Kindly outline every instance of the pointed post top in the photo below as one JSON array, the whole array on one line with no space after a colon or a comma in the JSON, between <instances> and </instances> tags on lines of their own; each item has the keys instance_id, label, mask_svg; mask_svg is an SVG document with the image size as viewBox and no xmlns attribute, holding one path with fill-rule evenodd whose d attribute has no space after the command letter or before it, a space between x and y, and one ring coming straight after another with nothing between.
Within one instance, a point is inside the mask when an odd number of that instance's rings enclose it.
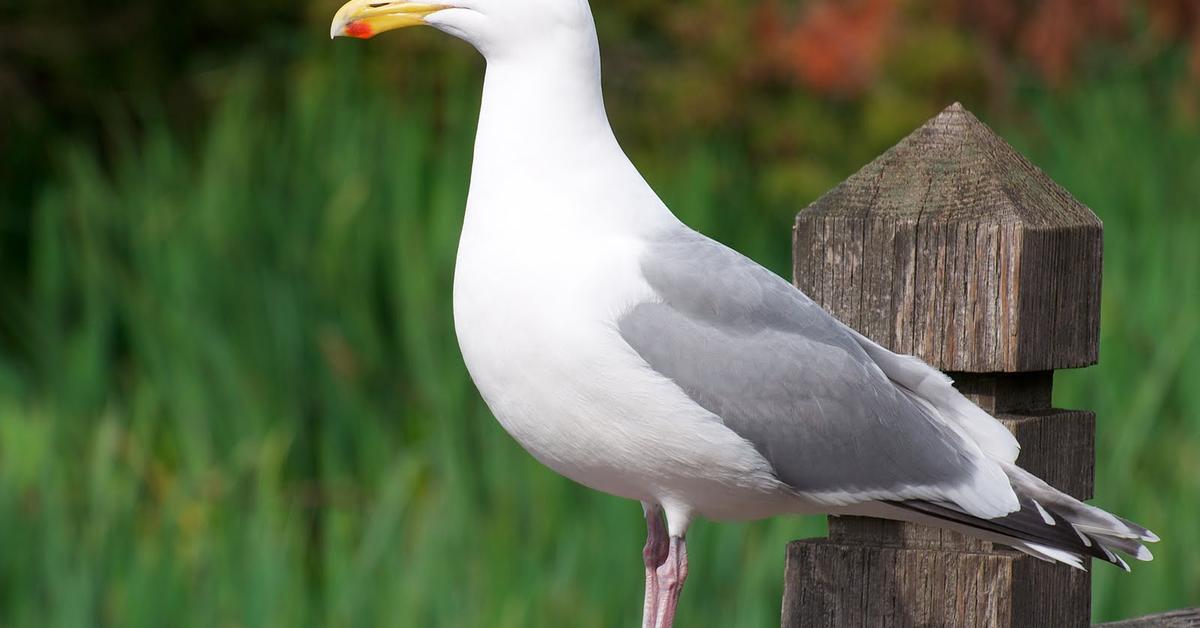
<instances>
[{"instance_id":1,"label":"pointed post top","mask_svg":"<svg viewBox=\"0 0 1200 628\"><path fill-rule=\"evenodd\" d=\"M941 370L977 373L1018 373L1078 367L1096 363L1098 352L1102 227L1099 218L962 106L955 102L797 215L795 231L795 277L798 287L840 319L893 351L915 355Z\"/></svg>"},{"instance_id":2,"label":"pointed post top","mask_svg":"<svg viewBox=\"0 0 1200 628\"><path fill-rule=\"evenodd\" d=\"M889 216L897 218L927 218L947 221L966 220L1021 224L1033 228L1046 228L1097 225L1101 222L1091 211L1021 155L1010 145L959 103L955 102L814 203L808 211L830 216Z\"/></svg>"},{"instance_id":3,"label":"pointed post top","mask_svg":"<svg viewBox=\"0 0 1200 628\"><path fill-rule=\"evenodd\" d=\"M798 215L794 232L795 285L849 326L894 351L914 355L940 370L953 372L956 387L1011 429L1023 445L1020 465L1080 499L1091 497L1094 459L1094 415L1051 408L1053 370L1088 365L1097 361L1103 228L1093 214L958 103L951 105ZM830 539L795 542L789 546L782 619L785 626L832 625L890 625L1089 626L1090 576L1085 572L1056 567L945 531L866 518L830 517ZM883 603L862 596L864 590L885 592Z\"/></svg>"}]
</instances>

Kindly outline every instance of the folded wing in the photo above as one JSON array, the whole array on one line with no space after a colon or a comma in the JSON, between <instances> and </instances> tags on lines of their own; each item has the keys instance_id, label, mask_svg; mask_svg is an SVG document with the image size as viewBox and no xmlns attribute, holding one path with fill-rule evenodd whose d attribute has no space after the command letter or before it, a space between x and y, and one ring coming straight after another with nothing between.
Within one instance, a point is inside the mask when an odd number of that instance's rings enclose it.
<instances>
[{"instance_id":1,"label":"folded wing","mask_svg":"<svg viewBox=\"0 0 1200 628\"><path fill-rule=\"evenodd\" d=\"M892 354L840 323L790 284L736 252L683 227L651 241L641 263L644 278L658 297L635 305L618 320L622 336L650 367L674 381L695 401L756 447L773 466L778 477L804 496L836 505L875 500L921 499L952 503L972 515L991 518L1019 510L1018 500L1000 464L1016 459L1017 443L1003 426L955 392L947 378L914 358Z\"/></svg>"}]
</instances>

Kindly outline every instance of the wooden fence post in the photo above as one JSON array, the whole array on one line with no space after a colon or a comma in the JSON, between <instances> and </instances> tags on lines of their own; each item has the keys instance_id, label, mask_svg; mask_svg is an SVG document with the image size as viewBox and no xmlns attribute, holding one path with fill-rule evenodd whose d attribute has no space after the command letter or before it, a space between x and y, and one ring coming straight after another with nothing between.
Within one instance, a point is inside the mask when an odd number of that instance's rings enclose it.
<instances>
[{"instance_id":1,"label":"wooden fence post","mask_svg":"<svg viewBox=\"0 0 1200 628\"><path fill-rule=\"evenodd\" d=\"M800 213L794 231L795 283L843 322L892 350L915 355L953 376L959 389L1013 430L1023 446L1019 464L1080 500L1092 496L1094 461L1094 414L1051 408L1053 370L1086 366L1097 362L1103 226L1098 218L960 105L954 104ZM1013 550L918 525L854 517L829 517L829 538L799 541L789 544L782 618L784 626L1055 626L1087 626L1090 622L1090 574L1037 560Z\"/></svg>"}]
</instances>

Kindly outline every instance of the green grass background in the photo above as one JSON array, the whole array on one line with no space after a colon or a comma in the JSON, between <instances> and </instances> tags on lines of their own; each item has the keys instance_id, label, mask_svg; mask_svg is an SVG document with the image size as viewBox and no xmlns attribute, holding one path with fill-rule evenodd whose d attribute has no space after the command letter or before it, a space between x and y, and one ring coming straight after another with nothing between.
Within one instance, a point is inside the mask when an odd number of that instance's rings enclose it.
<instances>
[{"instance_id":1,"label":"green grass background","mask_svg":"<svg viewBox=\"0 0 1200 628\"><path fill-rule=\"evenodd\" d=\"M457 351L450 315L450 282L468 175L480 76L475 66L428 98L404 99L357 79L363 56L342 47L330 60L296 69L285 94L275 96L258 87L274 68L242 67L197 135L175 131L168 112L149 106L110 155L71 141L55 147L55 170L30 209L28 290L4 301L5 315L20 334L0 364L0 626L634 626L640 614L643 523L639 505L582 489L537 465L498 427L472 387ZM1105 220L1106 238L1101 363L1056 377L1056 403L1098 412L1097 504L1148 525L1163 537L1154 561L1128 574L1100 565L1094 582L1097 620L1200 603L1200 235L1200 129L1163 112L1168 98L1150 78L1118 70L1053 94L1033 87L1017 95L1024 114L994 123L1005 136ZM632 150L653 184L685 221L788 275L790 218L813 198L780 201L733 141L699 131L688 146L641 144ZM778 623L785 542L823 532L821 519L782 518L747 524L698 523L688 537L692 568L678 623L684 626L770 626ZM830 172L827 185L851 173Z\"/></svg>"}]
</instances>

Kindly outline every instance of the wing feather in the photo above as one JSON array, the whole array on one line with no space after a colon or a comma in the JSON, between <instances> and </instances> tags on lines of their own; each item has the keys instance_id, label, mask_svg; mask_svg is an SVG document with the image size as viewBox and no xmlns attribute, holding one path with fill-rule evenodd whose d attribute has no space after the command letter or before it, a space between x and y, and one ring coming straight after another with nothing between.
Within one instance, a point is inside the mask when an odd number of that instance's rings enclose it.
<instances>
[{"instance_id":1,"label":"wing feather","mask_svg":"<svg viewBox=\"0 0 1200 628\"><path fill-rule=\"evenodd\" d=\"M620 334L650 367L674 381L694 400L751 443L764 455L780 478L798 492L833 503L852 503L873 499L928 499L953 502L973 515L991 517L1018 510L1017 499L995 457L1007 460L1013 447L990 424L1007 434L1003 426L953 391L945 376L913 359L890 353L849 329L784 280L732 250L689 230L679 229L652 241L642 259L643 276L659 298L635 305L619 319Z\"/></svg>"}]
</instances>

